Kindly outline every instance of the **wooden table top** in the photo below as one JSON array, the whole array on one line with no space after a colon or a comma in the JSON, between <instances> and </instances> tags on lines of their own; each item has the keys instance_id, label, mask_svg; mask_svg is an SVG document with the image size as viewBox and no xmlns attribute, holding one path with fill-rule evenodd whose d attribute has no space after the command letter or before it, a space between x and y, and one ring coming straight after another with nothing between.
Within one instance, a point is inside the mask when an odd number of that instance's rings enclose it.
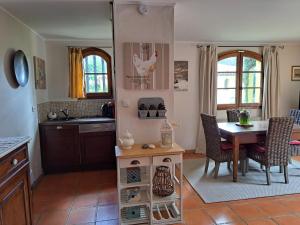
<instances>
[{"instance_id":1,"label":"wooden table top","mask_svg":"<svg viewBox=\"0 0 300 225\"><path fill-rule=\"evenodd\" d=\"M268 121L252 121L253 127L246 127L238 126L237 127L236 122L226 122L218 123L218 126L221 131L233 134L238 134L257 133L265 133L268 129ZM300 132L300 125L294 124L293 132Z\"/></svg>"},{"instance_id":2,"label":"wooden table top","mask_svg":"<svg viewBox=\"0 0 300 225\"><path fill-rule=\"evenodd\" d=\"M173 147L174 148L161 148L159 144L155 144L156 148L154 149L142 149L142 144L136 144L131 148L133 149L122 149L122 147L116 146L115 147L115 154L117 158L125 158L142 157L157 156L170 155L181 154L185 152L185 150L177 144L175 143Z\"/></svg>"}]
</instances>

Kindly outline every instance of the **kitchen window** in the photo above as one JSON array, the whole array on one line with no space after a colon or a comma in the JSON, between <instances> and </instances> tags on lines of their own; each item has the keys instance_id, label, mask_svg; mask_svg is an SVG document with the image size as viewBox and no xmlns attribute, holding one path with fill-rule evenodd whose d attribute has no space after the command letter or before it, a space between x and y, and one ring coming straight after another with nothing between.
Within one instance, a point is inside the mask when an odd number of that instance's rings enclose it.
<instances>
[{"instance_id":1,"label":"kitchen window","mask_svg":"<svg viewBox=\"0 0 300 225\"><path fill-rule=\"evenodd\" d=\"M112 98L112 77L111 60L111 56L106 52L100 49L96 48L87 48L82 51L83 57L84 84L84 87L86 98Z\"/></svg>"},{"instance_id":2,"label":"kitchen window","mask_svg":"<svg viewBox=\"0 0 300 225\"><path fill-rule=\"evenodd\" d=\"M262 103L263 83L262 56L255 52L243 50L237 50L233 51L226 52L219 54L218 59L217 70L218 74L217 81L217 105L219 110L225 109L236 108L260 108Z\"/></svg>"}]
</instances>

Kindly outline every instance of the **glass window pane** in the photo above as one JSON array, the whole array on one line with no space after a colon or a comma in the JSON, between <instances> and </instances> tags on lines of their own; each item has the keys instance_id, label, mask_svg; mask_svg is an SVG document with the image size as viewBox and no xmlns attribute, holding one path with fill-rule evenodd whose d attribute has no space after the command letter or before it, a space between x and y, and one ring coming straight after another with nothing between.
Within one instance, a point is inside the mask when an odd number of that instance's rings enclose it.
<instances>
[{"instance_id":1,"label":"glass window pane","mask_svg":"<svg viewBox=\"0 0 300 225\"><path fill-rule=\"evenodd\" d=\"M251 73L243 73L242 83L242 87L261 87L261 78L262 74L260 73L253 73L249 72Z\"/></svg>"},{"instance_id":2,"label":"glass window pane","mask_svg":"<svg viewBox=\"0 0 300 225\"><path fill-rule=\"evenodd\" d=\"M217 65L218 69L217 67L218 72L236 72L237 68L236 70L237 61L237 57L229 57L218 61L218 67Z\"/></svg>"},{"instance_id":3,"label":"glass window pane","mask_svg":"<svg viewBox=\"0 0 300 225\"><path fill-rule=\"evenodd\" d=\"M219 88L235 88L236 86L236 73L219 73L221 72L218 73L217 86Z\"/></svg>"},{"instance_id":4,"label":"glass window pane","mask_svg":"<svg viewBox=\"0 0 300 225\"><path fill-rule=\"evenodd\" d=\"M217 92L217 104L235 104L235 91L236 93L235 89L218 89Z\"/></svg>"},{"instance_id":5,"label":"glass window pane","mask_svg":"<svg viewBox=\"0 0 300 225\"><path fill-rule=\"evenodd\" d=\"M95 93L96 91L95 79L95 75L86 75L86 93Z\"/></svg>"},{"instance_id":6,"label":"glass window pane","mask_svg":"<svg viewBox=\"0 0 300 225\"><path fill-rule=\"evenodd\" d=\"M261 66L261 62L260 61L253 58L247 57L243 57L243 71L260 71L262 70Z\"/></svg>"},{"instance_id":7,"label":"glass window pane","mask_svg":"<svg viewBox=\"0 0 300 225\"><path fill-rule=\"evenodd\" d=\"M107 64L105 60L101 57L96 55L88 55L90 56L86 56L83 61L84 67L84 72L87 73L107 73Z\"/></svg>"},{"instance_id":8,"label":"glass window pane","mask_svg":"<svg viewBox=\"0 0 300 225\"><path fill-rule=\"evenodd\" d=\"M242 102L243 104L252 103L260 103L261 99L261 89L259 88L250 88L248 89L242 89Z\"/></svg>"}]
</instances>

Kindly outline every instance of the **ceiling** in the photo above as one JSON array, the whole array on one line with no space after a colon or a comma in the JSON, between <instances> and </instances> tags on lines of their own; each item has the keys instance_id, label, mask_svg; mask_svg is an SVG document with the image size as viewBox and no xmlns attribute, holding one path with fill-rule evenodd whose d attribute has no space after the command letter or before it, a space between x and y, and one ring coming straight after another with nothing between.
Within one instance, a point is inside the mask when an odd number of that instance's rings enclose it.
<instances>
[{"instance_id":1,"label":"ceiling","mask_svg":"<svg viewBox=\"0 0 300 225\"><path fill-rule=\"evenodd\" d=\"M300 42L300 15L299 11L300 7L300 0L194 0L140 0L150 4L157 3L163 4L168 2L172 3L176 1L175 12L175 41L209 42ZM110 9L109 0L0 0L0 5L17 17L27 25L47 39L112 39L112 31L110 17ZM120 2L125 2L129 0L114 0Z\"/></svg>"},{"instance_id":2,"label":"ceiling","mask_svg":"<svg viewBox=\"0 0 300 225\"><path fill-rule=\"evenodd\" d=\"M211 42L300 42L300 15L299 11L300 7L300 0L178 0L175 9L175 40L180 41Z\"/></svg>"},{"instance_id":3,"label":"ceiling","mask_svg":"<svg viewBox=\"0 0 300 225\"><path fill-rule=\"evenodd\" d=\"M59 1L41 0L37 1L27 0L0 0L0 5L46 39L91 39L96 40L100 39L105 40L112 40L111 13L109 1L91 1L87 0L83 1L66 0L58 2Z\"/></svg>"}]
</instances>

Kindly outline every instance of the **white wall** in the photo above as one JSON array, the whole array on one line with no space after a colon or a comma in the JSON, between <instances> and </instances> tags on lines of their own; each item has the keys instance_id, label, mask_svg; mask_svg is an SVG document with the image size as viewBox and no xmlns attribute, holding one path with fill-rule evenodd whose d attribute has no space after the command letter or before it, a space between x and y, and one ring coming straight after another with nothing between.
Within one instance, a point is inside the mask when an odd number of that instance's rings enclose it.
<instances>
[{"instance_id":1,"label":"white wall","mask_svg":"<svg viewBox=\"0 0 300 225\"><path fill-rule=\"evenodd\" d=\"M195 149L196 145L197 127L199 114L198 109L199 105L198 90L199 53L195 43L183 42L175 42L174 55L175 60L185 60L189 61L189 90L186 92L175 92L174 97L174 120L180 124L180 127L176 129L176 138L177 142L187 149ZM281 92L279 101L280 109L280 115L287 115L290 108L297 108L298 106L300 86L300 81L291 81L291 65L300 65L300 45L289 45L287 44L284 49L279 51L280 63L280 84ZM226 112L222 110L217 111L217 118L221 121L226 120ZM261 115L261 110L251 110L251 116L258 119ZM231 50L234 48L218 48L218 53L225 51ZM246 48L246 50L250 50L260 52L260 48Z\"/></svg>"},{"instance_id":2,"label":"white wall","mask_svg":"<svg viewBox=\"0 0 300 225\"><path fill-rule=\"evenodd\" d=\"M43 102L47 97L47 90L38 91L38 98L36 97L37 93L34 82L33 55L45 59L45 50L44 41L38 36L32 32L26 27L15 19L8 15L5 11L0 8L0 28L1 32L0 39L0 101L1 105L0 114L1 121L0 132L0 136L30 136L32 139L29 145L29 152L32 171L32 181L36 179L42 172L38 133L38 122L36 108L37 102ZM28 84L24 87L20 87L16 88L13 84L10 71L10 57L13 52L20 49L24 51L28 60L30 74Z\"/></svg>"},{"instance_id":3,"label":"white wall","mask_svg":"<svg viewBox=\"0 0 300 225\"><path fill-rule=\"evenodd\" d=\"M137 5L116 4L114 9L115 21L116 70L117 104L117 127L118 135L122 135L127 128L134 136L137 143L152 143L160 141L160 128L162 120L140 120L137 115L137 102L140 97L162 97L165 101L166 107L168 111L167 115L172 122L173 118L173 73L174 67L173 63L174 11L174 6L149 6L149 13L144 16L140 15L137 11ZM160 91L156 90L150 91L125 90L123 83L123 42L147 42L170 43L170 87L168 90ZM122 107L121 102L123 100L129 101L129 107L127 108Z\"/></svg>"},{"instance_id":4,"label":"white wall","mask_svg":"<svg viewBox=\"0 0 300 225\"><path fill-rule=\"evenodd\" d=\"M298 45L286 45L284 49L279 51L280 63L280 96L279 103L280 111L280 115L287 115L290 108L298 108L299 100L300 85L300 81L291 81L291 67L295 65L300 65L300 44Z\"/></svg>"},{"instance_id":5,"label":"white wall","mask_svg":"<svg viewBox=\"0 0 300 225\"><path fill-rule=\"evenodd\" d=\"M199 107L199 81L198 77L199 63L199 59L198 50L195 45L188 43L175 43L174 54L174 59L180 61L188 61L189 80L188 81L188 91L174 91L174 119L178 126L175 131L176 142L183 146L186 149L195 149L195 145L196 141L198 125Z\"/></svg>"},{"instance_id":6,"label":"white wall","mask_svg":"<svg viewBox=\"0 0 300 225\"><path fill-rule=\"evenodd\" d=\"M72 100L68 98L69 82L69 73L68 50L68 46L89 47L98 47L102 49L111 55L113 61L113 54L112 41L107 40L89 41L55 40L51 40L46 42L47 56L47 71L49 95L49 101L55 101Z\"/></svg>"}]
</instances>

